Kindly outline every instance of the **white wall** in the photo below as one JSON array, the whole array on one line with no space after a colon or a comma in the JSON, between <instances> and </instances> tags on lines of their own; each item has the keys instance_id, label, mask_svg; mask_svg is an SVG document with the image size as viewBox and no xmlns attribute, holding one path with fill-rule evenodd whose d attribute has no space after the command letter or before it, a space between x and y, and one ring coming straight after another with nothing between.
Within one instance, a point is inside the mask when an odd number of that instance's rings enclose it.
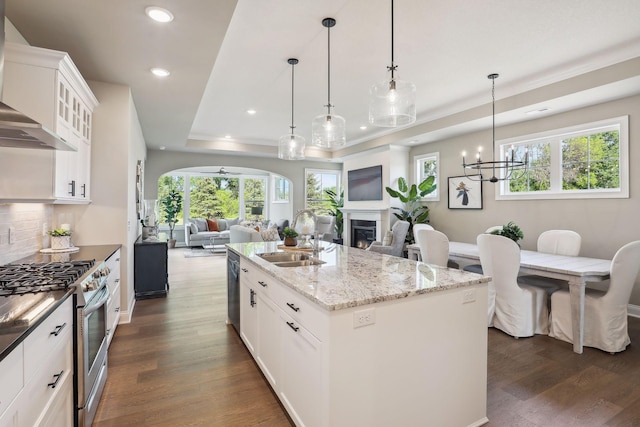
<instances>
[{"instance_id":1,"label":"white wall","mask_svg":"<svg viewBox=\"0 0 640 427\"><path fill-rule=\"evenodd\" d=\"M482 210L448 210L447 192L442 192L440 202L429 202L431 224L454 241L475 242L476 236L490 226L504 224L512 220L522 228L525 237L522 242L523 249L535 249L538 235L548 229L573 229L583 236L581 255L590 257L611 259L619 248L630 241L640 240L640 227L638 221L640 210L640 169L634 166L640 164L640 95L513 125L496 128L496 139L502 139L625 115L630 115L630 148L630 198L626 199L529 200L511 201L495 201L496 187L490 183L483 183L483 196L484 206ZM410 151L411 159L415 155L439 151L443 188L446 188L446 177L462 175L461 152L472 150L479 145L479 141L486 141L485 147L491 143L491 129L415 147ZM640 305L640 285L637 281L631 300L633 305Z\"/></svg>"},{"instance_id":2,"label":"white wall","mask_svg":"<svg viewBox=\"0 0 640 427\"><path fill-rule=\"evenodd\" d=\"M122 312L125 317L130 316L135 302L133 284L133 245L138 235L138 224L135 208L135 169L137 160L144 160L145 146L129 87L120 85L89 81L89 85L100 103L93 115L91 183L91 205L56 205L54 217L58 218L62 215L73 216L74 244L81 245L121 244L121 288Z\"/></svg>"}]
</instances>

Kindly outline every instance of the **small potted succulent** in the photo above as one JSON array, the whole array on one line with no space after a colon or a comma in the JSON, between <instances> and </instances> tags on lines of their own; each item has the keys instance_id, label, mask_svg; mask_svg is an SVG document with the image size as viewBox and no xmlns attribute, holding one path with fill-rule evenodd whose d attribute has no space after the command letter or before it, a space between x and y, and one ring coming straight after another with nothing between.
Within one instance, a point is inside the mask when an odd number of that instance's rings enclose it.
<instances>
[{"instance_id":1,"label":"small potted succulent","mask_svg":"<svg viewBox=\"0 0 640 427\"><path fill-rule=\"evenodd\" d=\"M289 227L285 227L283 231L284 241L284 245L287 246L295 246L297 245L297 241L296 236L297 238L298 234L295 229Z\"/></svg>"},{"instance_id":2,"label":"small potted succulent","mask_svg":"<svg viewBox=\"0 0 640 427\"><path fill-rule=\"evenodd\" d=\"M71 247L71 240L70 242L71 231L67 229L59 228L48 231L48 233L51 237L51 249L55 250L66 249Z\"/></svg>"}]
</instances>

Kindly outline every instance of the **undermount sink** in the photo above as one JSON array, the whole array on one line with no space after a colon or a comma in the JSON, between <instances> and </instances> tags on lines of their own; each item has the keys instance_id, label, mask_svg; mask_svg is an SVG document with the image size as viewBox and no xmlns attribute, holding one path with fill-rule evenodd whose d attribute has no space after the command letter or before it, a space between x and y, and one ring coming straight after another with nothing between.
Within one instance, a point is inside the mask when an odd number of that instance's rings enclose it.
<instances>
[{"instance_id":1,"label":"undermount sink","mask_svg":"<svg viewBox=\"0 0 640 427\"><path fill-rule=\"evenodd\" d=\"M278 267L296 267L318 265L324 264L325 262L310 256L309 254L300 252L274 252L270 253L263 253L256 255Z\"/></svg>"}]
</instances>

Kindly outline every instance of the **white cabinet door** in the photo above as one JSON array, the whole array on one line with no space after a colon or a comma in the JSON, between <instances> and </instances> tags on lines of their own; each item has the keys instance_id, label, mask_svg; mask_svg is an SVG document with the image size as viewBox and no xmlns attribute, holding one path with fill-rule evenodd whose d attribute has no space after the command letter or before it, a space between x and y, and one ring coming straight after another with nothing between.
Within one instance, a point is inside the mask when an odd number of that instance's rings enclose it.
<instances>
[{"instance_id":1,"label":"white cabinet door","mask_svg":"<svg viewBox=\"0 0 640 427\"><path fill-rule=\"evenodd\" d=\"M323 376L322 367L322 343L292 318L280 311L281 355L281 364L279 397L298 426L314 427L323 425L322 417L323 395L322 380Z\"/></svg>"},{"instance_id":2,"label":"white cabinet door","mask_svg":"<svg viewBox=\"0 0 640 427\"><path fill-rule=\"evenodd\" d=\"M243 280L241 274L240 287L240 335L243 341L252 355L256 358L257 345L258 341L257 338L257 297L254 289L250 287L246 280Z\"/></svg>"},{"instance_id":3,"label":"white cabinet door","mask_svg":"<svg viewBox=\"0 0 640 427\"><path fill-rule=\"evenodd\" d=\"M258 345L256 361L274 390L276 390L279 382L280 344L279 333L280 335L279 322L280 311L270 299L261 293L257 293L257 329Z\"/></svg>"}]
</instances>

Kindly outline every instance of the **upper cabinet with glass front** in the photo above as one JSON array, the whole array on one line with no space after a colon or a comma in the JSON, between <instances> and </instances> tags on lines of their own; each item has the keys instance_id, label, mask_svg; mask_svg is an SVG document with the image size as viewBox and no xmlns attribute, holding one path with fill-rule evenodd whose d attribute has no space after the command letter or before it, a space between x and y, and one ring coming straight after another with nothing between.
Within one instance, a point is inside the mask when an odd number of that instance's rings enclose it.
<instances>
[{"instance_id":1,"label":"upper cabinet with glass front","mask_svg":"<svg viewBox=\"0 0 640 427\"><path fill-rule=\"evenodd\" d=\"M89 203L92 116L98 101L66 52L56 51L18 44L5 43L5 61L3 101L12 107L26 114L57 134L71 145L77 148L76 152L56 150L48 156L34 153L29 157L33 161L43 163L29 164L30 171L39 166L44 170L52 170L54 176L45 183L32 183L30 188L12 188L14 201L21 198L28 200L50 198L55 203ZM26 155L16 153L16 159ZM37 188L38 184L44 188Z\"/></svg>"}]
</instances>

